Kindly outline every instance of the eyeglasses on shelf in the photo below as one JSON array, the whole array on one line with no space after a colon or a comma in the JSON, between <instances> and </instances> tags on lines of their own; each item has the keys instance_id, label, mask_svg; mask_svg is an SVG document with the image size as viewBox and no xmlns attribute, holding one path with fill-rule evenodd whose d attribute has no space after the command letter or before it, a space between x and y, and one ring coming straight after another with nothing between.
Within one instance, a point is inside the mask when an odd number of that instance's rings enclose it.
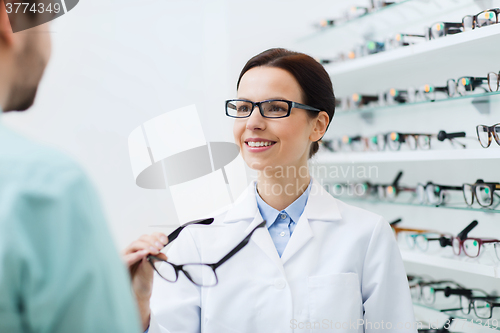
<instances>
[{"instance_id":1,"label":"eyeglasses on shelf","mask_svg":"<svg viewBox=\"0 0 500 333\"><path fill-rule=\"evenodd\" d=\"M460 310L466 315L470 314L472 309L474 309L474 314L479 318L484 319L488 319L492 318L494 308L500 307L500 297L488 295L484 296L480 296L462 295L460 298Z\"/></svg>"},{"instance_id":2,"label":"eyeglasses on shelf","mask_svg":"<svg viewBox=\"0 0 500 333\"><path fill-rule=\"evenodd\" d=\"M453 190L457 191L461 191L464 189L460 186L437 185L432 182L425 183L427 184L418 183L416 189L417 197L418 201L422 204L441 205L445 203L448 198L448 191Z\"/></svg>"},{"instance_id":3,"label":"eyeglasses on shelf","mask_svg":"<svg viewBox=\"0 0 500 333\"><path fill-rule=\"evenodd\" d=\"M218 278L215 270L232 257L247 245L252 235L257 229L265 226L267 222L263 221L258 225L237 245L227 254L216 263L190 263L178 265L159 258L150 254L147 259L157 273L165 280L169 282L176 282L179 277L179 273L181 272L194 284L201 287L212 287L218 284Z\"/></svg>"},{"instance_id":4,"label":"eyeglasses on shelf","mask_svg":"<svg viewBox=\"0 0 500 333\"><path fill-rule=\"evenodd\" d=\"M495 141L499 146L500 144L500 123L490 126L484 125L480 125L476 126L476 131L478 139L480 143L483 148L487 148L491 145L493 137Z\"/></svg>"},{"instance_id":5,"label":"eyeglasses on shelf","mask_svg":"<svg viewBox=\"0 0 500 333\"><path fill-rule=\"evenodd\" d=\"M343 61L358 58L377 53L394 49L400 47L415 44L414 40L422 38L425 42L456 34L473 30L482 27L498 24L499 18L500 8L493 8L481 12L475 15L467 15L463 17L461 22L437 22L428 27L424 27L424 35L417 34L399 33L395 37L391 36L386 38L382 41L369 40L362 44L356 45L353 50L346 53L339 53L332 62ZM330 19L321 21L316 25L322 28L335 25L340 22L344 22L361 17L369 13L374 9L380 9L381 7L376 8L360 7L355 6L345 13L343 17L335 20Z\"/></svg>"},{"instance_id":6,"label":"eyeglasses on shelf","mask_svg":"<svg viewBox=\"0 0 500 333\"><path fill-rule=\"evenodd\" d=\"M496 192L500 191L500 183L492 182L484 182L482 179L478 179L474 184L462 184L464 198L467 205L472 206L476 200L480 206L485 207L489 207L494 205L495 198L500 198L500 195Z\"/></svg>"},{"instance_id":7,"label":"eyeglasses on shelf","mask_svg":"<svg viewBox=\"0 0 500 333\"><path fill-rule=\"evenodd\" d=\"M421 301L427 305L433 305L436 301L436 294L442 292L445 297L449 297L451 295L460 295L464 293L470 294L470 291L459 284L453 281L449 280L425 281L422 280L410 285L410 289L412 298L417 301Z\"/></svg>"},{"instance_id":8,"label":"eyeglasses on shelf","mask_svg":"<svg viewBox=\"0 0 500 333\"><path fill-rule=\"evenodd\" d=\"M431 149L431 139L434 138L442 142L449 139L452 145L458 144L462 148L466 148L466 145L457 141L456 138L461 138L466 137L466 132L460 132L448 133L441 130L438 134L418 133L407 133L395 132L381 133L368 137L363 137L359 135L355 136L348 136L346 135L341 138L335 138L328 140L323 140L320 142L324 147L333 152L346 151L358 152L365 151L384 151L387 146L389 150L396 151L400 150L403 143L407 145L412 150L422 149L427 150Z\"/></svg>"},{"instance_id":9,"label":"eyeglasses on shelf","mask_svg":"<svg viewBox=\"0 0 500 333\"><path fill-rule=\"evenodd\" d=\"M425 229L412 228L402 227L398 226L399 223L401 223L402 219L400 218L389 223L395 235L396 239L398 239L400 233L411 232L417 234L431 232L431 230Z\"/></svg>"},{"instance_id":10,"label":"eyeglasses on shelf","mask_svg":"<svg viewBox=\"0 0 500 333\"><path fill-rule=\"evenodd\" d=\"M415 192L414 188L407 187L399 185L399 181L403 174L401 170L396 176L392 183L388 184L376 184L365 181L366 182L340 183L334 183L327 186L329 192L335 196L352 196L360 198L366 198L372 196L376 197L380 200L386 200L391 201L396 199L401 192Z\"/></svg>"},{"instance_id":11,"label":"eyeglasses on shelf","mask_svg":"<svg viewBox=\"0 0 500 333\"><path fill-rule=\"evenodd\" d=\"M320 22L313 25L321 29L327 27L332 27L339 24L348 22L348 21L360 18L366 15L377 11L385 7L386 7L394 4L398 2L392 2L381 0L371 0L369 7L356 6L352 6L345 10L341 16L337 18L331 19L323 19L319 21Z\"/></svg>"},{"instance_id":12,"label":"eyeglasses on shelf","mask_svg":"<svg viewBox=\"0 0 500 333\"><path fill-rule=\"evenodd\" d=\"M426 28L425 27L424 32L426 40L438 39L439 38L458 33L463 32L463 24L460 22L437 22Z\"/></svg>"},{"instance_id":13,"label":"eyeglasses on shelf","mask_svg":"<svg viewBox=\"0 0 500 333\"><path fill-rule=\"evenodd\" d=\"M250 116L257 105L262 116L266 118L283 118L289 116L293 108L296 108L320 112L322 110L303 104L291 101L279 99L271 99L259 102L255 102L243 99L232 99L226 101L225 105L226 115L235 118L246 118Z\"/></svg>"},{"instance_id":14,"label":"eyeglasses on shelf","mask_svg":"<svg viewBox=\"0 0 500 333\"><path fill-rule=\"evenodd\" d=\"M437 232L425 232L417 233L409 232L405 234L406 238L406 242L410 250L417 248L423 252L429 251L429 244L433 242L437 242L438 246L439 246L443 237L449 237L449 234L445 234Z\"/></svg>"},{"instance_id":15,"label":"eyeglasses on shelf","mask_svg":"<svg viewBox=\"0 0 500 333\"><path fill-rule=\"evenodd\" d=\"M462 22L463 27L464 31L470 31L474 29L499 23L498 17L500 12L500 8L495 8L491 9L485 10L475 15L468 15L463 17Z\"/></svg>"},{"instance_id":16,"label":"eyeglasses on shelf","mask_svg":"<svg viewBox=\"0 0 500 333\"><path fill-rule=\"evenodd\" d=\"M474 311L475 316L481 319L491 319L493 315L494 308L500 307L500 297L491 295L488 295L485 291L478 289L470 289L470 293L464 293L460 295L459 300L459 308L440 309L441 312L457 311L461 311L465 315L469 315Z\"/></svg>"}]
</instances>

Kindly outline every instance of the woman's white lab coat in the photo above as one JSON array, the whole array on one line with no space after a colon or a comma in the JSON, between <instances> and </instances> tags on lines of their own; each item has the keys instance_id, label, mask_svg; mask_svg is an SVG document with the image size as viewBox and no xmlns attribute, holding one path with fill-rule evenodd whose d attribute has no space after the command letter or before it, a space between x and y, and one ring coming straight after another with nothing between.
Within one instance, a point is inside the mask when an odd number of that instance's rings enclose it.
<instances>
[{"instance_id":1,"label":"woman's white lab coat","mask_svg":"<svg viewBox=\"0 0 500 333\"><path fill-rule=\"evenodd\" d=\"M219 333L247 332L256 333L309 332L417 332L409 288L401 256L393 233L388 222L378 215L347 204L333 197L314 179L306 206L280 259L267 227L256 230L247 246L216 270L219 282L215 287L196 287L181 272L177 283L168 283L155 274L151 308L152 312L149 332L189 333L194 332ZM225 255L263 220L258 209L254 189L254 179L230 209L215 217L212 226L191 226L184 229L167 253L170 262L179 264L196 262L215 263Z\"/></svg>"}]
</instances>

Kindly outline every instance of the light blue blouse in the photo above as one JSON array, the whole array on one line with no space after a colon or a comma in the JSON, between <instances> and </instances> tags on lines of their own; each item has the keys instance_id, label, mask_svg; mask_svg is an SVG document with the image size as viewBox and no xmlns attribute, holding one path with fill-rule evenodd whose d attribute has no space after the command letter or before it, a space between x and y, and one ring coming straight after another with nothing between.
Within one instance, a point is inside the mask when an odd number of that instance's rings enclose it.
<instances>
[{"instance_id":1,"label":"light blue blouse","mask_svg":"<svg viewBox=\"0 0 500 333\"><path fill-rule=\"evenodd\" d=\"M305 208L311 187L312 181L312 176L310 182L305 192L286 208L280 211L272 207L263 200L258 193L257 188L257 182L255 182L255 191L259 210L266 223L266 225L280 257L281 257L284 250L294 230L297 223Z\"/></svg>"}]
</instances>

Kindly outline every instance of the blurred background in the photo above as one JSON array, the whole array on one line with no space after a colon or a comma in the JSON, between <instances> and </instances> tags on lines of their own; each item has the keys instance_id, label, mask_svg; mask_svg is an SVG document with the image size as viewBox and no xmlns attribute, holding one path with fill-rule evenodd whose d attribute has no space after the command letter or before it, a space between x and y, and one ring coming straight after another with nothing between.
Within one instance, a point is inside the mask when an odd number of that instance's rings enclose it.
<instances>
[{"instance_id":1,"label":"blurred background","mask_svg":"<svg viewBox=\"0 0 500 333\"><path fill-rule=\"evenodd\" d=\"M157 1L99 0L86 0L81 2L72 11L51 23L53 47L52 57L41 84L34 107L29 112L4 114L3 122L38 141L51 144L70 154L82 164L99 190L117 245L122 248L142 234L153 232L149 225L169 225L173 227L179 225L169 190L148 190L137 187L131 169L127 141L131 131L146 121L172 110L192 104L196 105L207 141L234 141L232 133L233 120L224 115L224 100L236 97L236 83L241 70L249 58L271 47L292 48L298 37L307 35L315 31L313 23L322 19L326 7L332 8L332 1L289 1L161 0ZM339 1L333 7L344 9L344 5Z\"/></svg>"},{"instance_id":2,"label":"blurred background","mask_svg":"<svg viewBox=\"0 0 500 333\"><path fill-rule=\"evenodd\" d=\"M52 23L53 53L34 106L29 112L5 114L2 121L35 140L49 144L68 153L81 163L99 191L117 247L121 249L142 234L160 231L167 233L180 224L169 190L149 190L136 186L130 163L127 138L133 130L150 119L181 107L196 104L206 140L233 142L233 120L224 115L224 100L236 97L236 83L242 67L253 56L269 48L282 47L307 53L323 62L331 77L339 106L324 140L332 142L358 136L368 137L391 131L432 134L430 151L412 150L404 143L398 151L365 152L350 148L332 151L323 146L311 162L312 167L323 167L337 174L313 174L331 190L337 182L390 184L400 170L404 172L397 186L414 188L420 182L459 186L482 179L488 182L499 182L500 146L493 142L488 149L482 148L477 138L476 126L482 124L490 126L500 122L500 92L476 91L471 95L446 100L439 96L437 104L427 100L422 102L384 105L366 103L361 109L351 106L354 96L379 96L383 93L428 85L444 87L448 80L463 76L486 77L489 72L500 73L500 28L498 24L423 42L421 37L409 37L408 45L383 52L370 52L378 47L376 43L401 34L421 35L438 22L462 22L464 15L474 15L483 10L500 7L500 0L396 0L396 3L365 14L363 9L374 3L370 0L251 0L175 0L142 1L116 0L83 0L74 9ZM401 218L400 226L437 230L456 235L473 220L480 222L469 236L500 238L500 207L466 206L461 191L450 192L447 205L420 205L411 191L401 191L395 201L342 197L346 202L379 213L389 222ZM479 258L454 255L450 247L436 254L409 249L404 239L399 239L407 273L446 280L451 279L471 288L481 288L497 296L500 274L499 261L491 249ZM416 300L417 319L438 320L441 325L448 316ZM441 130L448 132L465 132L465 138L457 139L465 148L448 140L438 141L436 135ZM475 325L466 332L486 332L494 329ZM363 169L375 171L371 174L356 172Z\"/></svg>"}]
</instances>

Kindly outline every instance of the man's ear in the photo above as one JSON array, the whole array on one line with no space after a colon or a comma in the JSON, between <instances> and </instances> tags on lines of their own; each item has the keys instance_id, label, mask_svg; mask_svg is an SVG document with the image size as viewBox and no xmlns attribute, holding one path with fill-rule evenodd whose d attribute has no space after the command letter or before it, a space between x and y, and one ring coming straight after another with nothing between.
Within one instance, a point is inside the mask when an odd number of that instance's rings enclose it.
<instances>
[{"instance_id":1,"label":"man's ear","mask_svg":"<svg viewBox=\"0 0 500 333\"><path fill-rule=\"evenodd\" d=\"M325 133L329 123L329 116L327 112L326 111L323 111L319 112L318 116L315 120L315 126L310 136L310 140L314 142L320 140L318 139L322 138Z\"/></svg>"},{"instance_id":2,"label":"man's ear","mask_svg":"<svg viewBox=\"0 0 500 333\"><path fill-rule=\"evenodd\" d=\"M4 0L0 0L0 42L7 45L12 45L14 36L13 33L9 18L7 14L6 8L5 5Z\"/></svg>"}]
</instances>

